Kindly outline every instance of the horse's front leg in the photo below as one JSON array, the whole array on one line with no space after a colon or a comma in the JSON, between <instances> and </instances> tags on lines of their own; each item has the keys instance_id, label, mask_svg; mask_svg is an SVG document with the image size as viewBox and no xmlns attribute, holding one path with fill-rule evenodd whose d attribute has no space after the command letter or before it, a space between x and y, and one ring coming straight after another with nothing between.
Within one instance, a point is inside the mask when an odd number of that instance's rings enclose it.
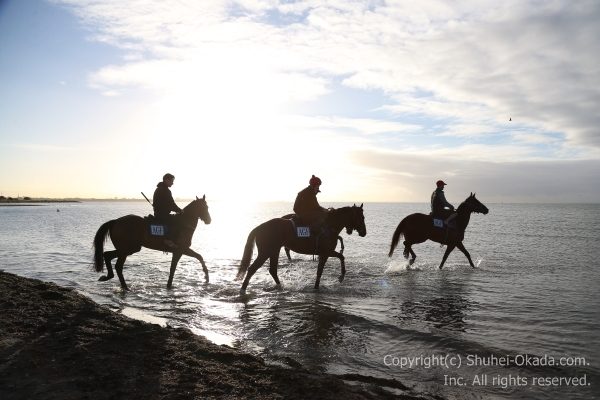
<instances>
[{"instance_id":1,"label":"horse's front leg","mask_svg":"<svg viewBox=\"0 0 600 400\"><path fill-rule=\"evenodd\" d=\"M174 251L173 252L172 260L171 264L169 277L167 285L168 290L172 287L172 283L176 267L183 253L178 249Z\"/></svg>"},{"instance_id":2,"label":"horse's front leg","mask_svg":"<svg viewBox=\"0 0 600 400\"><path fill-rule=\"evenodd\" d=\"M469 253L464 246L462 242L458 242L460 243L457 243L456 247L463 252L463 253L467 258L472 268L475 268L474 264Z\"/></svg>"},{"instance_id":3,"label":"horse's front leg","mask_svg":"<svg viewBox=\"0 0 600 400\"><path fill-rule=\"evenodd\" d=\"M452 243L454 244L448 244L447 248L444 254L443 258L439 267L440 271L442 269L445 262L450 253L451 253L456 246L456 244Z\"/></svg>"},{"instance_id":4,"label":"horse's front leg","mask_svg":"<svg viewBox=\"0 0 600 400\"><path fill-rule=\"evenodd\" d=\"M209 273L206 265L202 257L199 253L197 253L189 248L188 248L182 253L188 256L196 258L201 264L202 266L203 271L205 275L205 282L208 283L209 281Z\"/></svg>"},{"instance_id":5,"label":"horse's front leg","mask_svg":"<svg viewBox=\"0 0 600 400\"><path fill-rule=\"evenodd\" d=\"M330 257L334 257L339 259L341 264L341 273L338 279L340 283L343 282L345 275L346 271L345 266L345 258L341 252L332 251L328 256Z\"/></svg>"},{"instance_id":6,"label":"horse's front leg","mask_svg":"<svg viewBox=\"0 0 600 400\"><path fill-rule=\"evenodd\" d=\"M319 255L319 260L318 265L317 276L314 288L317 289L319 288L320 281L324 268L324 266L329 256L325 255Z\"/></svg>"}]
</instances>

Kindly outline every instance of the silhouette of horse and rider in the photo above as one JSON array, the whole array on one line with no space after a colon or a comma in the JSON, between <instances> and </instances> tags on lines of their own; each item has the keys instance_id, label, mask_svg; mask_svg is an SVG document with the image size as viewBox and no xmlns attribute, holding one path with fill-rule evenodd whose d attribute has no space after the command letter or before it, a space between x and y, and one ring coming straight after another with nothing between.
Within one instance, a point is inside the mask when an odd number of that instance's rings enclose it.
<instances>
[{"instance_id":1,"label":"silhouette of horse and rider","mask_svg":"<svg viewBox=\"0 0 600 400\"><path fill-rule=\"evenodd\" d=\"M438 269L441 269L450 253L457 247L467 258L471 267L475 268L470 255L462 243L465 231L470 221L470 217L473 212L485 214L489 212L488 208L477 199L473 193L464 201L460 204L455 213L448 216L448 213L433 213L443 209L436 209L438 201L435 192L432 196L432 211L430 215L415 213L407 216L398 225L393 235L388 256L391 257L402 236L404 236L404 258L409 259L409 253L412 257L409 261L409 266L414 263L416 256L411 246L429 240L448 245ZM449 220L455 220L453 230L449 224ZM443 187L445 183L438 181L438 188Z\"/></svg>"},{"instance_id":2,"label":"silhouette of horse and rider","mask_svg":"<svg viewBox=\"0 0 600 400\"><path fill-rule=\"evenodd\" d=\"M321 207L316 197L320 190L322 180L312 174L308 186L299 192L293 207L295 213L269 220L252 229L248 236L236 279L244 279L240 291L245 292L253 275L269 259L269 271L277 286L281 285L277 272L280 251L283 246L290 260L289 250L299 253L318 256L317 276L314 287L318 289L325 264L329 257L339 258L341 266L340 283L345 278L345 259L343 255L343 241L339 234L344 228L349 235L355 230L363 238L367 233L363 208L363 204L331 209ZM153 198L154 216L143 217L128 215L107 222L101 225L94 238L94 268L100 273L106 265L107 274L100 277L99 281L106 281L114 277L111 261L116 258L115 269L122 288L128 290L123 274L123 266L128 256L140 251L142 247L173 253L167 287L171 287L178 262L182 255L194 257L201 263L207 283L209 279L208 269L201 255L190 249L192 238L199 219L208 224L212 223L205 196L195 199L182 210L174 201L170 190L175 178L172 174L165 174L162 181L158 183ZM445 198L443 191L446 182L438 181L437 186L431 197L431 211L429 215L417 213L405 217L394 232L388 256L392 255L402 236L404 236L404 257L413 256L408 263L413 264L416 258L412 245L430 240L445 244L447 248L439 268L441 269L451 251L457 246L465 255L473 268L471 257L462 243L472 212L487 214L489 210L471 194L456 210ZM110 237L116 250L104 252L104 242ZM258 250L255 260L251 263L255 244ZM335 249L339 239L342 249L339 253Z\"/></svg>"}]
</instances>

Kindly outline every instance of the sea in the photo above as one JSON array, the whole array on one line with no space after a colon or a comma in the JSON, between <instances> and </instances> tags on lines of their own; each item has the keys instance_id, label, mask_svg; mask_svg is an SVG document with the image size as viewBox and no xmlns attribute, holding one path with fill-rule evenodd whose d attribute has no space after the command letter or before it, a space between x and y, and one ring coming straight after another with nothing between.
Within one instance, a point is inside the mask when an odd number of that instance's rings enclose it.
<instances>
[{"instance_id":1,"label":"sea","mask_svg":"<svg viewBox=\"0 0 600 400\"><path fill-rule=\"evenodd\" d=\"M265 265L253 276L245 296L238 293L242 282L234 281L249 230L266 220L291 212L291 202L247 203L210 202L211 224L199 223L191 247L203 256L211 276L206 284L199 261L184 256L179 262L172 290L167 288L171 254L145 249L127 258L123 273L131 291L122 291L117 278L102 283L92 267L92 240L100 224L127 214L146 215L152 211L148 203L128 201L93 201L0 207L0 270L46 281L74 289L114 311L165 326L186 327L216 343L261 356L270 363L304 368L315 373L328 373L362 382L376 382L394 393L402 384L426 398L468 399L600 399L600 204L488 204L489 215L473 214L463 242L477 267L472 269L461 251L453 251L442 270L437 269L446 248L430 241L413 246L417 259L411 267L402 256L402 242L392 257L387 256L393 232L402 218L414 212L428 213L428 203L364 203L367 236L340 234L344 238L347 275L339 282L340 265L337 259L327 261L319 290L313 289L317 264L312 256L292 253L291 263L281 250L279 268L282 287L276 287ZM353 204L323 203L328 207L341 207ZM105 249L114 249L108 240Z\"/></svg>"}]
</instances>

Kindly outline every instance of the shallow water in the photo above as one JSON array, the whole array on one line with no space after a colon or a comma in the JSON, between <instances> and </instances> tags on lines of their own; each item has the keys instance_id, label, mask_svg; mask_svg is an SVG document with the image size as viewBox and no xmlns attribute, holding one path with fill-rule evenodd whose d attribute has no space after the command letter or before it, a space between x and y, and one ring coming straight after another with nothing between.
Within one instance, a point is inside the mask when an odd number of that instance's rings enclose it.
<instances>
[{"instance_id":1,"label":"shallow water","mask_svg":"<svg viewBox=\"0 0 600 400\"><path fill-rule=\"evenodd\" d=\"M600 205L550 205L488 204L489 215L473 214L464 242L478 268L472 269L460 251L452 252L442 272L437 268L445 248L431 242L414 246L418 261L408 269L400 246L390 260L387 255L392 234L402 217L414 212L427 212L427 204L391 203L364 204L368 235L363 238L343 233L347 270L345 281L338 283L339 260L328 260L319 291L313 290L317 266L310 256L296 255L290 264L281 251L279 275L284 287L276 288L265 266L252 279L246 296L239 296L240 282L233 282L248 232L262 221L288 213L292 206L287 203L248 204L243 210L226 203L210 203L212 225L199 224L191 247L204 256L210 272L210 283L206 284L198 261L183 257L179 264L171 291L166 289L171 255L145 249L127 259L124 274L131 291L122 293L117 279L98 283L98 275L91 270L91 239L102 222L127 214L145 215L151 211L146 202L91 202L20 207L0 207L0 270L70 286L119 312L154 323L185 326L219 344L224 344L262 355L273 362L288 364L300 363L310 370L399 380L418 391L450 398L590 399L600 397L600 347L597 333L600 327L599 272ZM585 357L584 366L560 366L536 365L551 360L582 363L573 357ZM564 378L553 386L538 386L546 376ZM441 360L461 362L461 366L440 366ZM575 386L569 377L580 377L585 386ZM511 366L498 365L510 357ZM410 360L413 366L399 366Z\"/></svg>"}]
</instances>

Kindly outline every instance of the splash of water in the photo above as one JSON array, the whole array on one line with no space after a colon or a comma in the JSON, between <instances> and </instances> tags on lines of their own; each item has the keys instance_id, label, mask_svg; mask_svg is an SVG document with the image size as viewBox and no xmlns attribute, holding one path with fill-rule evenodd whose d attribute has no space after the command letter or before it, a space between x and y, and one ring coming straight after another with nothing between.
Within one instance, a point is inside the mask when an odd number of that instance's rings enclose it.
<instances>
[{"instance_id":1,"label":"splash of water","mask_svg":"<svg viewBox=\"0 0 600 400\"><path fill-rule=\"evenodd\" d=\"M390 261L385 271L385 274L396 274L401 273L407 270L408 269L410 269L410 265L408 260L404 260L400 261L393 260L391 261Z\"/></svg>"}]
</instances>

